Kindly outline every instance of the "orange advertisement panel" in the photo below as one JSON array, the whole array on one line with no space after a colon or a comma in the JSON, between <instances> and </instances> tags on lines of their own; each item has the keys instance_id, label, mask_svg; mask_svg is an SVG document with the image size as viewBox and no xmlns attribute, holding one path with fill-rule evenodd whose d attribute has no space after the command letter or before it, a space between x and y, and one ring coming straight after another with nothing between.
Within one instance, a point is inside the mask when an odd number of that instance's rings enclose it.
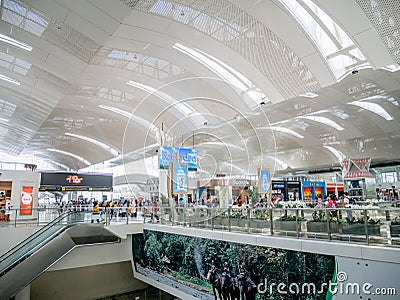
<instances>
[{"instance_id":1,"label":"orange advertisement panel","mask_svg":"<svg viewBox=\"0 0 400 300\"><path fill-rule=\"evenodd\" d=\"M32 215L33 194L33 187L29 186L23 186L22 188L22 192L20 208L20 214L23 215Z\"/></svg>"}]
</instances>

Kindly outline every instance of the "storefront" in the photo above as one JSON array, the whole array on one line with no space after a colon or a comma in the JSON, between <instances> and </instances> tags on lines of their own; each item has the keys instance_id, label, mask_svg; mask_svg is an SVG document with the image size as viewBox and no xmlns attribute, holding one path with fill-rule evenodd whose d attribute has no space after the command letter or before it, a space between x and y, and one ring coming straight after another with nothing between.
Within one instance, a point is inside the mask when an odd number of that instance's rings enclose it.
<instances>
[{"instance_id":1,"label":"storefront","mask_svg":"<svg viewBox=\"0 0 400 300\"><path fill-rule=\"evenodd\" d=\"M332 182L334 183L326 183L326 191L327 195L333 194L337 196L338 198L342 196L343 196L344 192L344 183L336 183Z\"/></svg>"},{"instance_id":2,"label":"storefront","mask_svg":"<svg viewBox=\"0 0 400 300\"><path fill-rule=\"evenodd\" d=\"M286 181L286 195L285 200L292 201L300 200L301 198L301 182L299 181Z\"/></svg>"},{"instance_id":3,"label":"storefront","mask_svg":"<svg viewBox=\"0 0 400 300\"><path fill-rule=\"evenodd\" d=\"M306 200L311 200L324 199L326 196L326 189L325 182L317 181L306 181L302 182L303 199Z\"/></svg>"},{"instance_id":4,"label":"storefront","mask_svg":"<svg viewBox=\"0 0 400 300\"><path fill-rule=\"evenodd\" d=\"M273 203L277 203L275 202L279 201L285 200L285 181L278 181L272 180L271 185L271 199Z\"/></svg>"}]
</instances>

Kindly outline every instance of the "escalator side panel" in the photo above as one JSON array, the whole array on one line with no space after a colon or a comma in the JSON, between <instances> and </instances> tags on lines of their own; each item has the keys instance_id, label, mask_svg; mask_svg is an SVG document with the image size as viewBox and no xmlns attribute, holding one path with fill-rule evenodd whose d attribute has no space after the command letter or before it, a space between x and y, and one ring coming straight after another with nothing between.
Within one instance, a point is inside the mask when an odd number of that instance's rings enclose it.
<instances>
[{"instance_id":1,"label":"escalator side panel","mask_svg":"<svg viewBox=\"0 0 400 300\"><path fill-rule=\"evenodd\" d=\"M75 246L75 244L66 231L64 232L48 243L39 250L16 266L0 278L0 299L8 299L16 294L52 265L56 262Z\"/></svg>"}]
</instances>

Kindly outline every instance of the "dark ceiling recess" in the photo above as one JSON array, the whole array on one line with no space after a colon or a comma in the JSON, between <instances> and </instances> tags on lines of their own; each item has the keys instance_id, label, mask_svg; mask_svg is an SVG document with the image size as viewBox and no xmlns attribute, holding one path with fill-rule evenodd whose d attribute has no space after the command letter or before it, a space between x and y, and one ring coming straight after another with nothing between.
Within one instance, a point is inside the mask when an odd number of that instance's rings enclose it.
<instances>
[{"instance_id":1,"label":"dark ceiling recess","mask_svg":"<svg viewBox=\"0 0 400 300\"><path fill-rule=\"evenodd\" d=\"M400 166L400 161L398 160L393 161L373 162L372 160L370 167L373 168L387 167L391 167Z\"/></svg>"}]
</instances>

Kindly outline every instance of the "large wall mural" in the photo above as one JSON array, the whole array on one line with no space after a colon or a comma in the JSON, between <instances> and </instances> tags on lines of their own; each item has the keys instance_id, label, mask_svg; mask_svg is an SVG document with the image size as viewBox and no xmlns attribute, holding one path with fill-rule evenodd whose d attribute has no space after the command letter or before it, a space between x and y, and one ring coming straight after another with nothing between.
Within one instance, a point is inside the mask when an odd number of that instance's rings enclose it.
<instances>
[{"instance_id":1,"label":"large wall mural","mask_svg":"<svg viewBox=\"0 0 400 300\"><path fill-rule=\"evenodd\" d=\"M213 240L145 230L143 235L135 235L132 239L132 246L136 272L149 276L155 276L157 281L168 280L187 288L189 295L193 289L202 293L198 298L206 298L204 295L209 295L209 299L286 299L330 299L329 287L335 271L335 257L331 256L308 253Z\"/></svg>"}]
</instances>

